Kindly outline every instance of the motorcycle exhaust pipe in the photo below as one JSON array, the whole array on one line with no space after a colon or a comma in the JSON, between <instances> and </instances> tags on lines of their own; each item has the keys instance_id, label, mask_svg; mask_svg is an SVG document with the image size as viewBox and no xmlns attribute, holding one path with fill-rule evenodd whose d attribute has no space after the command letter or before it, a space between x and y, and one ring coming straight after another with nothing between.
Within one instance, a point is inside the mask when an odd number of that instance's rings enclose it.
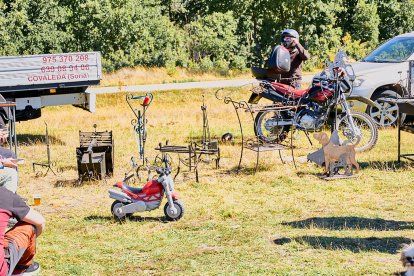
<instances>
[{"instance_id":1,"label":"motorcycle exhaust pipe","mask_svg":"<svg viewBox=\"0 0 414 276\"><path fill-rule=\"evenodd\" d=\"M266 122L266 126L273 127L293 125L293 120L281 120L279 121L268 121Z\"/></svg>"}]
</instances>

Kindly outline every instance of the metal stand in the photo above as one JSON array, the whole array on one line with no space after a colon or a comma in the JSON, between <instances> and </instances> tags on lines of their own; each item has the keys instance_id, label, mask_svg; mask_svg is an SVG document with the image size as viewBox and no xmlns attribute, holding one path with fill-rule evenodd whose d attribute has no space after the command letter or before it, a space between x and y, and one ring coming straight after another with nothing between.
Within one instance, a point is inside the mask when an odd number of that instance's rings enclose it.
<instances>
[{"instance_id":1,"label":"metal stand","mask_svg":"<svg viewBox=\"0 0 414 276\"><path fill-rule=\"evenodd\" d=\"M411 124L403 122L403 118L401 113L400 112L397 120L398 136L398 162L399 164L401 162L401 158L404 158L413 162L414 162L414 153L410 153L402 154L401 151L401 131L409 133L414 134L414 125L412 122ZM414 99L410 99L408 103L408 100L405 101L404 104L408 104L410 102L412 106L412 110L404 110L407 112L404 114L414 115ZM399 99L400 103L403 100Z\"/></svg>"},{"instance_id":2,"label":"metal stand","mask_svg":"<svg viewBox=\"0 0 414 276\"><path fill-rule=\"evenodd\" d=\"M167 141L165 145L159 144L159 147L155 149L159 151L163 154L162 159L168 158L168 153L175 153L179 154L179 159L177 173L175 177L177 176L181 169L181 165L186 166L190 172L193 171L196 177L196 181L199 182L199 170L198 172L199 164L203 161L203 157L208 157L209 159L210 155L215 162L216 169L219 168L220 154L220 150L219 145L217 140L212 140L210 136L209 126L208 124L207 107L204 102L204 95L203 98L203 104L201 107L203 114L203 134L202 138L201 143L192 142L187 146L170 146Z\"/></svg>"},{"instance_id":3,"label":"metal stand","mask_svg":"<svg viewBox=\"0 0 414 276\"><path fill-rule=\"evenodd\" d=\"M289 106L273 104L271 105L267 105L249 104L244 101L234 101L230 96L224 96L224 103L229 104L231 103L236 113L238 121L242 139L240 155L237 172L239 172L241 168L244 150L245 148L256 152L256 161L255 172L257 172L259 163L260 156L260 152L271 151L278 151L281 162L285 163L282 157L281 152L283 150L290 149L291 151L293 163L296 169L296 164L293 151L293 135L294 129L291 129L290 141L290 145L278 142L274 143L267 143L261 140L257 133L254 138L246 140L244 136L243 126L240 114L241 110L250 114L251 122L252 120L255 129L257 129L257 124L255 120L255 114L259 112L263 112L265 111L278 113L286 111L296 112L298 106ZM217 95L216 93L217 98L220 99Z\"/></svg>"},{"instance_id":4,"label":"metal stand","mask_svg":"<svg viewBox=\"0 0 414 276\"><path fill-rule=\"evenodd\" d=\"M36 172L35 167L37 166L46 167L47 169L43 176L46 176L49 171L51 171L55 176L56 174L52 167L56 166L56 162L51 162L50 145L50 143L48 131L48 126L46 122L44 122L46 130L45 141L46 141L47 151L47 163L33 163L33 170L35 174Z\"/></svg>"},{"instance_id":5,"label":"metal stand","mask_svg":"<svg viewBox=\"0 0 414 276\"><path fill-rule=\"evenodd\" d=\"M414 61L409 61L409 67L407 73L407 79L405 87L405 92L401 97L389 98L384 98L383 101L392 103L397 104L398 108L398 117L397 121L398 135L398 163L400 163L402 157L410 161L414 162L414 153L401 154L401 131L409 133L414 134L414 123L410 122L408 123L404 122L404 118L403 114L414 115ZM403 83L402 79L400 82Z\"/></svg>"},{"instance_id":6,"label":"metal stand","mask_svg":"<svg viewBox=\"0 0 414 276\"><path fill-rule=\"evenodd\" d=\"M146 120L146 112L149 106L153 100L153 96L150 92L142 96L135 96L129 93L126 97L126 101L131 110L135 114L135 118L130 121L133 127L134 134L134 138L136 142L139 154L139 159L142 160L142 165L145 165L146 162L145 157L145 146L147 134L146 125L147 121ZM141 104L142 110L133 107L132 102L134 100L144 100ZM131 161L135 162L132 158Z\"/></svg>"},{"instance_id":7,"label":"metal stand","mask_svg":"<svg viewBox=\"0 0 414 276\"><path fill-rule=\"evenodd\" d=\"M14 154L16 155L16 159L18 154L17 147L16 124L15 116L16 110L16 103L14 102L10 102L4 101L6 102L0 102L0 108L4 109L7 115L7 117L9 121L8 125L9 139L9 148L12 152L14 147Z\"/></svg>"}]
</instances>

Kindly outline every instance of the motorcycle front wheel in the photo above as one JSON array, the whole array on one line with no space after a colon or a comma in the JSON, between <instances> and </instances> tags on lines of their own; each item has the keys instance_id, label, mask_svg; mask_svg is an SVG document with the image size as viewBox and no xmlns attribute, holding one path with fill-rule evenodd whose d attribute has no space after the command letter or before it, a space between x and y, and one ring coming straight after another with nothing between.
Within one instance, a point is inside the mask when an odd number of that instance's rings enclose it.
<instances>
[{"instance_id":1,"label":"motorcycle front wheel","mask_svg":"<svg viewBox=\"0 0 414 276\"><path fill-rule=\"evenodd\" d=\"M378 138L378 128L376 124L370 116L365 113L357 111L352 110L351 114L355 126L361 133L360 137L355 136L352 131L350 123L345 113L339 115L336 122L336 128L338 132L339 137L342 142L347 141L347 144L357 144L355 148L355 152L360 152L367 151L373 148L377 142Z\"/></svg>"},{"instance_id":2,"label":"motorcycle front wheel","mask_svg":"<svg viewBox=\"0 0 414 276\"><path fill-rule=\"evenodd\" d=\"M272 144L279 143L285 140L289 131L290 131L291 125L278 126L277 123L290 118L285 111L280 112L270 111L262 111L257 113L255 120L254 131L256 136L263 142Z\"/></svg>"},{"instance_id":3,"label":"motorcycle front wheel","mask_svg":"<svg viewBox=\"0 0 414 276\"><path fill-rule=\"evenodd\" d=\"M177 213L175 214L170 211L169 207L169 203L167 202L164 207L164 213L166 217L167 220L171 221L175 221L181 219L184 214L185 208L183 202L179 200L174 200L173 202L174 206L177 210Z\"/></svg>"}]
</instances>

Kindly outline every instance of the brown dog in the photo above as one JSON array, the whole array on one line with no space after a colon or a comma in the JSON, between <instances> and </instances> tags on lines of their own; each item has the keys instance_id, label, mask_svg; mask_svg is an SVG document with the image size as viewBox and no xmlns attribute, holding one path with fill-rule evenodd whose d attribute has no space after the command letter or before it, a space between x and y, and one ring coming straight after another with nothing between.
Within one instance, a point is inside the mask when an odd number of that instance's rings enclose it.
<instances>
[{"instance_id":1,"label":"brown dog","mask_svg":"<svg viewBox=\"0 0 414 276\"><path fill-rule=\"evenodd\" d=\"M330 173L330 165L334 163L334 162L338 162L343 161L346 165L346 174L352 173L353 164L356 168L356 172L358 173L360 168L355 158L355 145L347 145L339 146L332 143L329 138L327 134L323 132L319 133L316 133L313 135L315 139L319 141L322 145L324 154L326 172L329 177Z\"/></svg>"}]
</instances>

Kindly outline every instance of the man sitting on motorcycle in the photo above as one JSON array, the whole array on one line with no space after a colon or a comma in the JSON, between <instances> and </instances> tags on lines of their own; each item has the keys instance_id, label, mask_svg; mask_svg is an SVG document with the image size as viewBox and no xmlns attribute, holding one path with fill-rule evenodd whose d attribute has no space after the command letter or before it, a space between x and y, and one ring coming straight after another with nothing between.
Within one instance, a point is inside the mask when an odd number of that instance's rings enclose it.
<instances>
[{"instance_id":1,"label":"man sitting on motorcycle","mask_svg":"<svg viewBox=\"0 0 414 276\"><path fill-rule=\"evenodd\" d=\"M299 35L297 31L292 29L286 29L282 31L281 38L282 45L289 50L291 63L290 71L286 73L282 73L280 82L286 84L290 85L297 89L301 89L302 73L302 65L303 61L308 60L310 56L309 52L300 44L299 39Z\"/></svg>"}]
</instances>

